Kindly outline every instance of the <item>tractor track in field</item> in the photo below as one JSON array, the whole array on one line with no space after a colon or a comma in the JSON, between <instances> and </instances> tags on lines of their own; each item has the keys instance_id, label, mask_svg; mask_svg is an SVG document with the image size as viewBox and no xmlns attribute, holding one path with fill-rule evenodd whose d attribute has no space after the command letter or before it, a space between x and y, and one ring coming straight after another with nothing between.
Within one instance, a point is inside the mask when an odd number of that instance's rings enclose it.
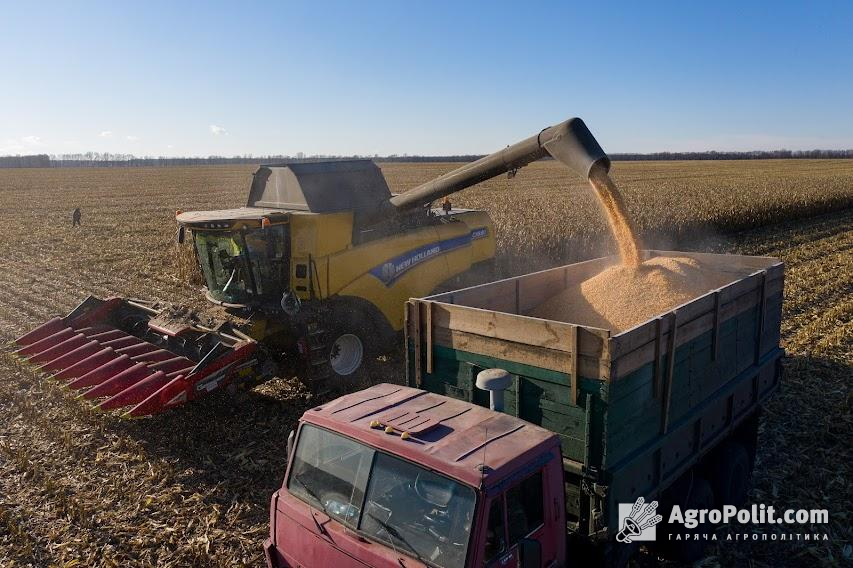
<instances>
[{"instance_id":1,"label":"tractor track in field","mask_svg":"<svg viewBox=\"0 0 853 568\"><path fill-rule=\"evenodd\" d=\"M815 278L815 284L811 287L809 295L801 295L788 298L784 315L789 321L804 312L825 309L838 304L853 294L853 290L848 286L840 286L832 276L844 268L844 262L853 252L853 231L848 239L851 244L836 252L826 253L818 258L812 258L804 262L799 262L796 266L798 270L813 271L817 274L822 274L827 277L822 280Z\"/></svg>"}]
</instances>

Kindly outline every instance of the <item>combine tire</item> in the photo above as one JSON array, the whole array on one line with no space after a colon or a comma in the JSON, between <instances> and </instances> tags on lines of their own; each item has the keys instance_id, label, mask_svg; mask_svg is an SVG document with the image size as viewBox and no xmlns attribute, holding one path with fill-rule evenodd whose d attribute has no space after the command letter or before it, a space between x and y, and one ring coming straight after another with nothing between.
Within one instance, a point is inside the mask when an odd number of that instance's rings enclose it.
<instances>
[{"instance_id":1,"label":"combine tire","mask_svg":"<svg viewBox=\"0 0 853 568\"><path fill-rule=\"evenodd\" d=\"M330 372L329 387L333 392L348 392L360 386L364 380L369 364L378 354L378 343L380 339L377 335L376 326L371 317L361 312L354 311L350 312L335 312L327 337L327 358Z\"/></svg>"},{"instance_id":2,"label":"combine tire","mask_svg":"<svg viewBox=\"0 0 853 568\"><path fill-rule=\"evenodd\" d=\"M711 477L718 506L730 505L741 506L746 502L749 483L750 469L750 457L748 452L742 444L735 442L729 442L718 454L715 462L711 468Z\"/></svg>"},{"instance_id":3,"label":"combine tire","mask_svg":"<svg viewBox=\"0 0 853 568\"><path fill-rule=\"evenodd\" d=\"M333 339L330 349L330 363L334 372L340 376L349 376L355 373L361 367L364 357L364 343L359 334L348 331Z\"/></svg>"}]
</instances>

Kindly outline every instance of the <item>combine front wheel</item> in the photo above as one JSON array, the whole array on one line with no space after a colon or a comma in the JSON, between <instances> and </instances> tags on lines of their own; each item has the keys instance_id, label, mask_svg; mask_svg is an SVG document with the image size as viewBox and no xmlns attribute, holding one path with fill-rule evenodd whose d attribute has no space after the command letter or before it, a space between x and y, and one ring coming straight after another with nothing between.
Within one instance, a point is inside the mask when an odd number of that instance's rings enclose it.
<instances>
[{"instance_id":1,"label":"combine front wheel","mask_svg":"<svg viewBox=\"0 0 853 568\"><path fill-rule=\"evenodd\" d=\"M360 337L353 333L344 333L335 339L331 345L329 353L329 361L333 371L336 375L343 376L348 376L354 374L362 365L364 358L364 346Z\"/></svg>"},{"instance_id":2,"label":"combine front wheel","mask_svg":"<svg viewBox=\"0 0 853 568\"><path fill-rule=\"evenodd\" d=\"M360 387L365 369L377 353L376 348L377 337L375 327L369 317L365 316L356 310L337 310L331 313L327 321L327 329L316 333L309 346L312 355L310 359L313 375L310 380L312 390L316 395L335 394L351 391Z\"/></svg>"}]
</instances>

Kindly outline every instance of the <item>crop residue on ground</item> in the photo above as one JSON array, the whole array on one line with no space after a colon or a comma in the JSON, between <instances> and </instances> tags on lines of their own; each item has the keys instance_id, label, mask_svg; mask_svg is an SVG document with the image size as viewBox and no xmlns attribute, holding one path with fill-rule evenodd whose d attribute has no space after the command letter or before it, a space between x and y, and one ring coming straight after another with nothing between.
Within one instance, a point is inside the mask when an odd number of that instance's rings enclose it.
<instances>
[{"instance_id":1,"label":"crop residue on ground","mask_svg":"<svg viewBox=\"0 0 853 568\"><path fill-rule=\"evenodd\" d=\"M263 566L262 542L268 532L270 495L283 480L287 434L302 412L316 402L292 379L277 380L235 398L215 395L163 416L133 422L94 412L6 351L0 360L0 565ZM792 508L828 508L830 542L782 545L777 542L720 543L701 566L830 566L844 563L844 545L853 541L848 515L853 508L850 378L853 370L853 167L850 160L751 160L738 162L686 162L614 163L613 174L647 248L667 248L655 235L711 235L719 252L779 256L787 263L782 343L789 354L781 391L769 404L761 429L752 501ZM198 285L181 275L176 257L174 210L230 208L244 203L252 166L181 168L108 168L0 170L0 232L6 252L0 260L0 338L7 341L56 314L66 313L88 294L146 297L205 307ZM486 208L496 221L502 268L518 272L615 252L592 192L552 160L522 169L514 180L496 179L453 197L454 205ZM393 191L400 191L453 168L454 164L393 164L382 165ZM378 366L385 380L403 380L402 354ZM724 232L779 221L732 240ZM71 213L78 205L83 211L83 228L71 228ZM841 211L803 221L793 219L834 209ZM744 533L756 527L724 527Z\"/></svg>"}]
</instances>

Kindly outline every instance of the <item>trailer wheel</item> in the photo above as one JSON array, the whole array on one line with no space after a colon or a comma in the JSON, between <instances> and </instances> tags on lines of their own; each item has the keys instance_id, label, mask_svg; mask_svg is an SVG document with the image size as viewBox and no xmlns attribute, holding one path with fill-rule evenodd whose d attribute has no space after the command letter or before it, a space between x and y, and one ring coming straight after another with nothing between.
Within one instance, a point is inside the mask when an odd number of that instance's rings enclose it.
<instances>
[{"instance_id":1,"label":"trailer wheel","mask_svg":"<svg viewBox=\"0 0 853 568\"><path fill-rule=\"evenodd\" d=\"M725 505L743 506L747 499L750 471L750 459L749 454L742 444L735 442L728 442L719 453L712 469L713 488L719 508Z\"/></svg>"},{"instance_id":2,"label":"trailer wheel","mask_svg":"<svg viewBox=\"0 0 853 568\"><path fill-rule=\"evenodd\" d=\"M661 548L662 555L669 559L685 563L693 563L702 558L708 541L701 536L709 533L710 526L707 522L690 529L681 524L670 525L665 522L658 528L658 539L664 539ZM715 502L713 490L708 481L701 477L694 475L690 492L682 509L713 509ZM698 539L692 536L699 535Z\"/></svg>"}]
</instances>

